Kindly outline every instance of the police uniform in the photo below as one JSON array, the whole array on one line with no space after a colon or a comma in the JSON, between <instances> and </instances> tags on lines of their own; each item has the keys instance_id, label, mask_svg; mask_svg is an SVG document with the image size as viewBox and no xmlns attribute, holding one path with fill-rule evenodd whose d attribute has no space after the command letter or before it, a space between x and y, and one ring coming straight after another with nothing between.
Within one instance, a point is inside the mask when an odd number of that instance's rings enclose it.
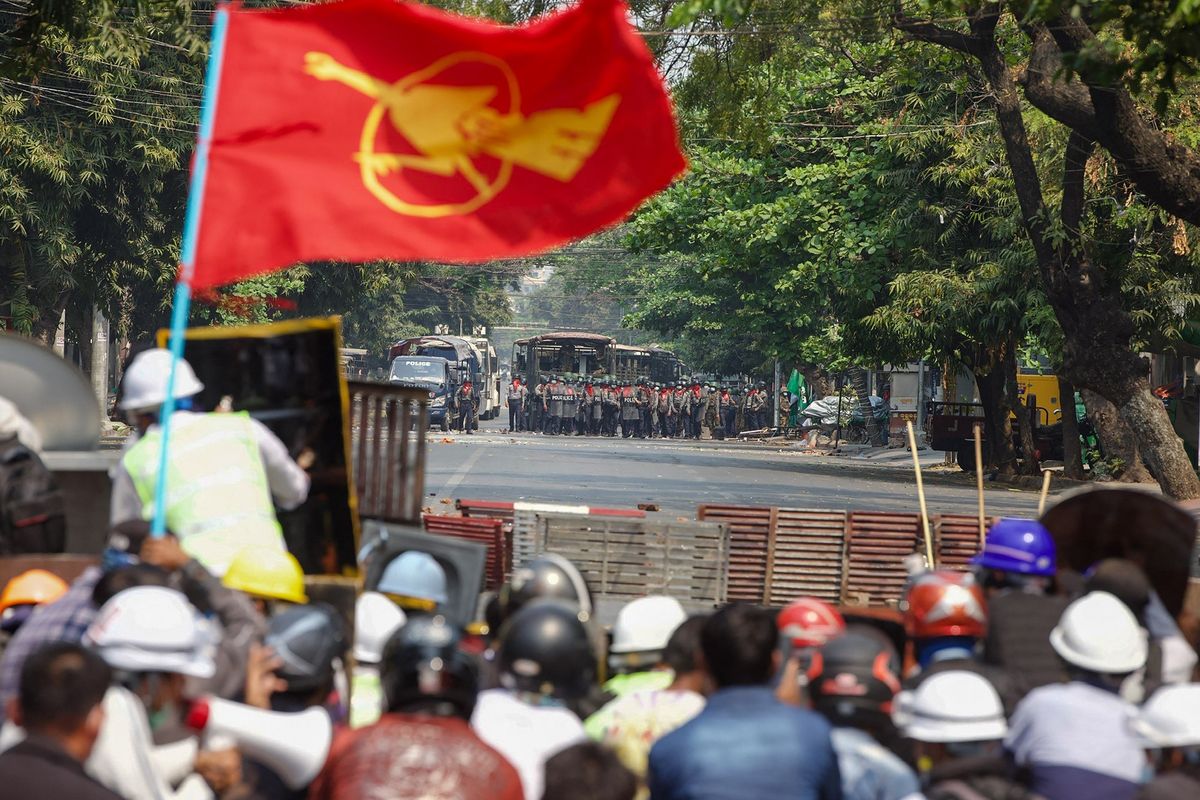
<instances>
[{"instance_id":1,"label":"police uniform","mask_svg":"<svg viewBox=\"0 0 1200 800\"><path fill-rule=\"evenodd\" d=\"M513 432L524 430L524 404L527 393L525 386L517 378L510 383L507 400L509 413L509 431Z\"/></svg>"}]
</instances>

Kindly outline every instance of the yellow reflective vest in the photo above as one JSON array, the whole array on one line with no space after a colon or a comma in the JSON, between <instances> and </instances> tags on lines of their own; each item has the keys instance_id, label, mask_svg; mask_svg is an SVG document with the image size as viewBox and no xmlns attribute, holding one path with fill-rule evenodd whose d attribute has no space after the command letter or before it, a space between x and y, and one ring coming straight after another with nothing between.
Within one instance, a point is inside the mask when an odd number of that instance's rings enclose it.
<instances>
[{"instance_id":1,"label":"yellow reflective vest","mask_svg":"<svg viewBox=\"0 0 1200 800\"><path fill-rule=\"evenodd\" d=\"M173 425L167 470L166 527L178 537L185 551L216 575L222 576L238 551L247 546L285 547L270 493L269 484L250 417L244 413L189 414L186 423ZM142 516L150 520L154 510L161 431L157 426L148 431L124 456L123 462L142 504Z\"/></svg>"}]
</instances>

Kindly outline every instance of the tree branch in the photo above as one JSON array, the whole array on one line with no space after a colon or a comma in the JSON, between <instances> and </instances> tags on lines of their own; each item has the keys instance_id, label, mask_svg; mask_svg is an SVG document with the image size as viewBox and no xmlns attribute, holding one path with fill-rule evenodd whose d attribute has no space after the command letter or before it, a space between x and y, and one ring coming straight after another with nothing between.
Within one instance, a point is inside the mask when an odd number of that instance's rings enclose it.
<instances>
[{"instance_id":1,"label":"tree branch","mask_svg":"<svg viewBox=\"0 0 1200 800\"><path fill-rule=\"evenodd\" d=\"M893 26L914 39L934 44L969 55L975 55L980 43L976 37L937 25L931 22L908 17L897 2L893 15Z\"/></svg>"}]
</instances>

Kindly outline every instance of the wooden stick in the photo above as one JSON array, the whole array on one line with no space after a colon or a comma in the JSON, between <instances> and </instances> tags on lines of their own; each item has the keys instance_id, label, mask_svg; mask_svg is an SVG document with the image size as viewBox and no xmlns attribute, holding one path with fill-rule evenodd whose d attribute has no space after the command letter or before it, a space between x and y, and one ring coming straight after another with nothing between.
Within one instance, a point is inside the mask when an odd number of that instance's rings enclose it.
<instances>
[{"instance_id":1,"label":"wooden stick","mask_svg":"<svg viewBox=\"0 0 1200 800\"><path fill-rule=\"evenodd\" d=\"M983 464L981 434L981 425L974 424L974 442L976 483L978 502L978 522L980 547L984 545L986 537L986 528L985 505L983 478Z\"/></svg>"},{"instance_id":2,"label":"wooden stick","mask_svg":"<svg viewBox=\"0 0 1200 800\"><path fill-rule=\"evenodd\" d=\"M906 424L909 445L912 455L925 544L927 565L931 569L935 567L935 561L925 495L923 487L923 481L915 435L912 421L907 419Z\"/></svg>"},{"instance_id":3,"label":"wooden stick","mask_svg":"<svg viewBox=\"0 0 1200 800\"><path fill-rule=\"evenodd\" d=\"M1043 481L1038 508L1038 514L1039 518L1043 515L1051 482L1051 470L1043 470Z\"/></svg>"}]
</instances>

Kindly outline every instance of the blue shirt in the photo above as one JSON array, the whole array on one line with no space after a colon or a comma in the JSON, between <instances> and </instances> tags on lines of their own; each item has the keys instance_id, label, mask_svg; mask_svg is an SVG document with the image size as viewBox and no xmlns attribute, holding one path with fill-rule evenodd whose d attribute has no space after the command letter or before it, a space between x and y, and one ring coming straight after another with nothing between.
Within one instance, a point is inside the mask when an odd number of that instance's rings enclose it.
<instances>
[{"instance_id":1,"label":"blue shirt","mask_svg":"<svg viewBox=\"0 0 1200 800\"><path fill-rule=\"evenodd\" d=\"M844 727L835 727L832 732L832 740L842 778L844 800L900 800L920 793L920 784L915 774L901 759L881 745L869 734L856 728Z\"/></svg>"},{"instance_id":2,"label":"blue shirt","mask_svg":"<svg viewBox=\"0 0 1200 800\"><path fill-rule=\"evenodd\" d=\"M827 721L816 713L780 703L769 687L747 686L722 689L710 697L704 710L694 719L660 739L650 751L648 783L652 800L747 800L785 798L792 800L842 800L841 779Z\"/></svg>"}]
</instances>

